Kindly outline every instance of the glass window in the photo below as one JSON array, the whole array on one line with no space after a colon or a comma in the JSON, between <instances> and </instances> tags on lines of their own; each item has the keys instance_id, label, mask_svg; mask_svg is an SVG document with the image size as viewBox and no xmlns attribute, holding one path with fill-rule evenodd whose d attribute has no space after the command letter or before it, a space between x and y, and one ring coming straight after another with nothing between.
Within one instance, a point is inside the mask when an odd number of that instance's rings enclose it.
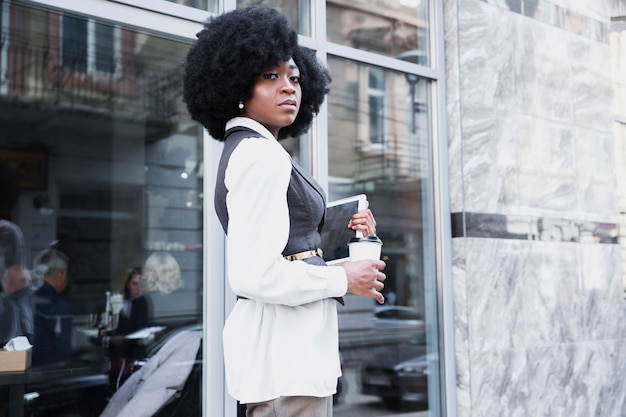
<instances>
[{"instance_id":1,"label":"glass window","mask_svg":"<svg viewBox=\"0 0 626 417\"><path fill-rule=\"evenodd\" d=\"M115 71L116 53L116 47L118 44L119 39L116 39L116 33L118 32L114 26L108 24L104 24L91 20L91 25L93 28L93 35L89 35L93 37L93 43L95 47L94 58L94 66L97 71L110 73Z\"/></svg>"},{"instance_id":2,"label":"glass window","mask_svg":"<svg viewBox=\"0 0 626 417\"><path fill-rule=\"evenodd\" d=\"M385 74L382 69L374 67L369 67L369 87L368 91L369 99L368 107L369 113L369 123L370 129L369 142L372 144L384 144L385 120L385 108L384 104L385 98Z\"/></svg>"},{"instance_id":3,"label":"glass window","mask_svg":"<svg viewBox=\"0 0 626 417\"><path fill-rule=\"evenodd\" d=\"M428 0L356 0L349 2L337 0L327 0L327 37L331 42L392 57L395 57L423 65L429 65L429 39Z\"/></svg>"},{"instance_id":4,"label":"glass window","mask_svg":"<svg viewBox=\"0 0 626 417\"><path fill-rule=\"evenodd\" d=\"M299 34L306 36L311 36L310 5L310 0L237 0L237 7L239 9L251 6L256 6L271 7L280 11L286 16L291 26L297 30Z\"/></svg>"},{"instance_id":5,"label":"glass window","mask_svg":"<svg viewBox=\"0 0 626 417\"><path fill-rule=\"evenodd\" d=\"M40 396L28 403L26 410L38 415L98 415L121 381L142 366L144 359L158 354L161 344L178 339L176 331L186 329L201 335L203 311L203 148L201 128L188 117L182 98L182 66L189 44L91 18L32 7L15 2L2 5L0 126L0 275L13 264L22 264L31 278L27 293L33 297L33 346L32 367L25 382L27 392L36 390ZM190 368L189 378L196 378L188 400L200 408L201 361ZM17 377L0 374L0 408L8 404L6 379ZM151 331L130 340L124 336L146 327ZM51 301L58 290L63 303L58 306ZM6 245L22 248L20 258ZM0 336L7 328L3 317L0 321ZM7 337L29 332L18 329ZM190 364L199 350L191 350ZM37 378L37 388L28 387ZM5 231L13 237L3 240Z\"/></svg>"},{"instance_id":6,"label":"glass window","mask_svg":"<svg viewBox=\"0 0 626 417\"><path fill-rule=\"evenodd\" d=\"M64 67L77 72L85 72L87 69L87 25L88 21L85 19L81 19L70 16L66 16L63 20L62 34L62 59Z\"/></svg>"},{"instance_id":7,"label":"glass window","mask_svg":"<svg viewBox=\"0 0 626 417\"><path fill-rule=\"evenodd\" d=\"M435 416L438 408L432 405L439 400L437 314L433 296L435 283L432 230L433 225L430 151L431 129L428 113L430 82L422 78L330 56L328 63L334 81L328 100L329 125L328 154L329 195L332 200L364 192L377 219L377 233L384 243L382 256L386 263L385 304L379 305L369 298L346 296L346 307L339 309L340 347L344 369L340 384L350 399L340 399L335 406L335 416L386 416L410 410L429 410L429 416Z\"/></svg>"},{"instance_id":8,"label":"glass window","mask_svg":"<svg viewBox=\"0 0 626 417\"><path fill-rule=\"evenodd\" d=\"M92 19L79 18L69 15L62 15L61 43L63 67L75 72L92 72L111 73L115 72L115 63L119 61L119 31L114 26L97 22Z\"/></svg>"}]
</instances>

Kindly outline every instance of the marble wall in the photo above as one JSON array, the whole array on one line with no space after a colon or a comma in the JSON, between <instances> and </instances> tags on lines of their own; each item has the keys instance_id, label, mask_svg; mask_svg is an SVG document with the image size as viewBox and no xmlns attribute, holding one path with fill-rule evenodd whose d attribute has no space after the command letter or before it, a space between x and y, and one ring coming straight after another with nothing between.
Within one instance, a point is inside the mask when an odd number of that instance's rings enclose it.
<instances>
[{"instance_id":1,"label":"marble wall","mask_svg":"<svg viewBox=\"0 0 626 417\"><path fill-rule=\"evenodd\" d=\"M458 417L520 417L525 416L626 417L626 311L618 239L618 216L614 154L611 67L609 41L610 18L625 9L623 0L444 0L450 191L453 232L453 283L455 302L455 334Z\"/></svg>"}]
</instances>

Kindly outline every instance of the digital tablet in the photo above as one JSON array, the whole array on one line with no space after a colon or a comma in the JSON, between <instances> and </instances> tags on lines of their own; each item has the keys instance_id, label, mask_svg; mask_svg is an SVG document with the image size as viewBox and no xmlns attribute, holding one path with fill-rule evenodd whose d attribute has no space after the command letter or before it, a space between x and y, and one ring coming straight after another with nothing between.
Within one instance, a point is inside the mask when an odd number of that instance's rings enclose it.
<instances>
[{"instance_id":1,"label":"digital tablet","mask_svg":"<svg viewBox=\"0 0 626 417\"><path fill-rule=\"evenodd\" d=\"M333 265L341 263L349 258L348 247L348 242L355 237L361 237L362 233L348 228L347 226L353 214L360 210L365 209L367 199L365 194L357 195L329 202L327 206L324 225L322 229L321 238L322 243L321 248L323 252L323 257L328 265Z\"/></svg>"}]
</instances>

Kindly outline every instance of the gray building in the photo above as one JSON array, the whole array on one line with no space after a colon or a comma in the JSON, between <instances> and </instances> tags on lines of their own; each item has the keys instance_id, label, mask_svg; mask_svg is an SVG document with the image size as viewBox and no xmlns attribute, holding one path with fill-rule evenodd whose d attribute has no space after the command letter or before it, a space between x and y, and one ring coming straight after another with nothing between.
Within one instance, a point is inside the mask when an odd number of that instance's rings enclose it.
<instances>
[{"instance_id":1,"label":"gray building","mask_svg":"<svg viewBox=\"0 0 626 417\"><path fill-rule=\"evenodd\" d=\"M620 374L626 359L624 345L626 330L621 323L625 313L620 226L624 211L622 187L624 126L624 16L626 5L623 1L449 1L445 1L447 115L453 267L457 416L530 416L534 415L619 416L626 414L626 388Z\"/></svg>"}]
</instances>

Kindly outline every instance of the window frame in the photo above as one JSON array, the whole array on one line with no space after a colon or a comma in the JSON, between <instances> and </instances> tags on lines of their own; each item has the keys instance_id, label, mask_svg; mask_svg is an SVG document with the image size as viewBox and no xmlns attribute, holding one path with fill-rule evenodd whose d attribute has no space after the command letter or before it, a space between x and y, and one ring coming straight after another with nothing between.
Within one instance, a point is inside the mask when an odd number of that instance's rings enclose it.
<instances>
[{"instance_id":1,"label":"window frame","mask_svg":"<svg viewBox=\"0 0 626 417\"><path fill-rule=\"evenodd\" d=\"M7 71L8 65L8 42L5 42L0 49L0 95L8 95L8 83L6 82L5 75ZM9 1L5 1L0 4L0 30L4 30L4 28L9 27L10 17L10 0Z\"/></svg>"}]
</instances>

